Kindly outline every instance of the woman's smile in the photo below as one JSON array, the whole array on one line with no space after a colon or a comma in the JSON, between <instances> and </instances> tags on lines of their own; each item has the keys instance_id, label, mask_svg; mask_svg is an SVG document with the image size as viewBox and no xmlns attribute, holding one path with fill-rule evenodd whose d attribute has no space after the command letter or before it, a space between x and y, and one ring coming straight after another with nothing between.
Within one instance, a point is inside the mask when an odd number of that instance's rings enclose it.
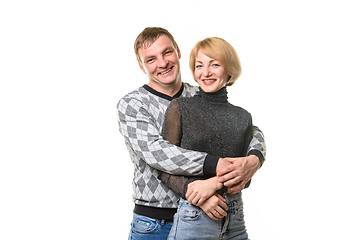
<instances>
[{"instance_id":1,"label":"woman's smile","mask_svg":"<svg viewBox=\"0 0 360 240\"><path fill-rule=\"evenodd\" d=\"M210 85L216 82L218 80L214 79L204 79L202 80L205 85Z\"/></svg>"}]
</instances>

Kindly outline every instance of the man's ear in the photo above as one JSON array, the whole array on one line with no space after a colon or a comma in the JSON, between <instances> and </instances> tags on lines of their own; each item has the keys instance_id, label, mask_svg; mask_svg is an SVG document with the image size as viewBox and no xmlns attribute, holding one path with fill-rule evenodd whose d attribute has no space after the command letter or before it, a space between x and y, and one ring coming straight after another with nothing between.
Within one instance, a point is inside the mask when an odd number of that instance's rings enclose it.
<instances>
[{"instance_id":1,"label":"man's ear","mask_svg":"<svg viewBox=\"0 0 360 240\"><path fill-rule=\"evenodd\" d=\"M138 63L140 68L146 75L146 72L143 66L139 61Z\"/></svg>"},{"instance_id":2,"label":"man's ear","mask_svg":"<svg viewBox=\"0 0 360 240\"><path fill-rule=\"evenodd\" d=\"M181 57L181 53L179 47L177 45L177 50L179 60Z\"/></svg>"}]
</instances>

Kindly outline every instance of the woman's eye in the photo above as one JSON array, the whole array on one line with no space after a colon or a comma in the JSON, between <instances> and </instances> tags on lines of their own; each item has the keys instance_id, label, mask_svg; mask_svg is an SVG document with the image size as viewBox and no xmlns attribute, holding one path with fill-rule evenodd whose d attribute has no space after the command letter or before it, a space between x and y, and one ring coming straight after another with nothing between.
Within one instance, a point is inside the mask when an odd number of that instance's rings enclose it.
<instances>
[{"instance_id":1,"label":"woman's eye","mask_svg":"<svg viewBox=\"0 0 360 240\"><path fill-rule=\"evenodd\" d=\"M203 66L201 65L196 65L195 68L201 68Z\"/></svg>"},{"instance_id":2,"label":"woman's eye","mask_svg":"<svg viewBox=\"0 0 360 240\"><path fill-rule=\"evenodd\" d=\"M221 65L217 64L213 64L213 67L219 67Z\"/></svg>"}]
</instances>

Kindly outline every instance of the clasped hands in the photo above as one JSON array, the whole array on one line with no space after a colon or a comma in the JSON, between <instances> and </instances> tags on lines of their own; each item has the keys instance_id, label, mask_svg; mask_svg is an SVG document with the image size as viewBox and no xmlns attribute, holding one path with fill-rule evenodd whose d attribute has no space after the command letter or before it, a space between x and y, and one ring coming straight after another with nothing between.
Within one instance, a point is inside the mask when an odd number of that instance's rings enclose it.
<instances>
[{"instance_id":1,"label":"clasped hands","mask_svg":"<svg viewBox=\"0 0 360 240\"><path fill-rule=\"evenodd\" d=\"M259 159L254 155L249 155L251 156L238 158L220 158L217 165L216 171L217 175L206 180L198 180L189 184L186 195L187 200L194 205L199 206L212 220L217 220L226 216L228 208L225 199L215 191L220 189L224 186L228 187L227 194L234 194L243 190L245 185L253 176L260 167Z\"/></svg>"}]
</instances>

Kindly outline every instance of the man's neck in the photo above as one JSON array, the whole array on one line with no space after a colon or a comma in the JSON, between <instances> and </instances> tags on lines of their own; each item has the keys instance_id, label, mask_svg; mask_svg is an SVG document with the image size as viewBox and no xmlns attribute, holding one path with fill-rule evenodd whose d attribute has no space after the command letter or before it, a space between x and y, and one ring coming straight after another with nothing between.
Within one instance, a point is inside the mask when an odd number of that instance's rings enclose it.
<instances>
[{"instance_id":1,"label":"man's neck","mask_svg":"<svg viewBox=\"0 0 360 240\"><path fill-rule=\"evenodd\" d=\"M171 84L165 85L167 84L161 84L153 82L150 81L147 85L158 92L162 93L171 97L172 97L177 93L180 91L182 84L181 79L178 79L178 80Z\"/></svg>"}]
</instances>

